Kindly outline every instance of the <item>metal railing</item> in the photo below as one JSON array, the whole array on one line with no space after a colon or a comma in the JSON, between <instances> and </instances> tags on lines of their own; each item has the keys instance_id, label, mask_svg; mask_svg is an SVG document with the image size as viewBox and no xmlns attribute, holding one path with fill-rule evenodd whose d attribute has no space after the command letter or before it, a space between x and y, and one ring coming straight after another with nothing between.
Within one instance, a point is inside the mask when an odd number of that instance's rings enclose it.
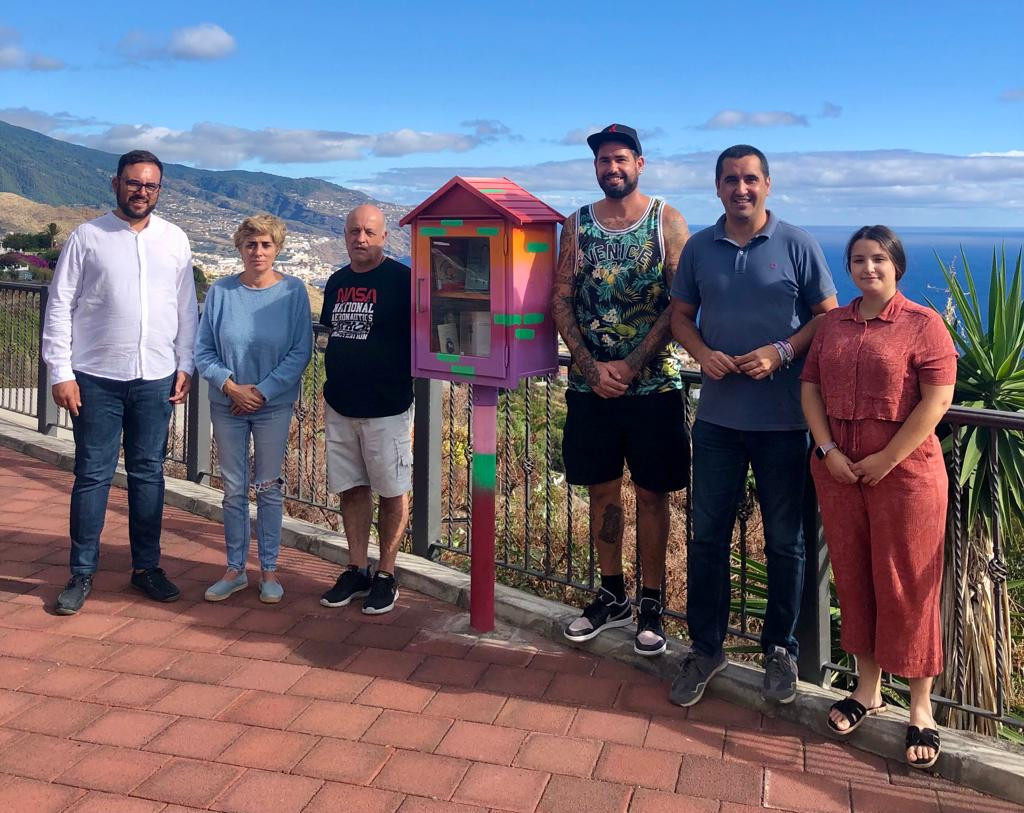
<instances>
[{"instance_id":1,"label":"metal railing","mask_svg":"<svg viewBox=\"0 0 1024 813\"><path fill-rule=\"evenodd\" d=\"M501 393L499 402L495 542L499 578L515 586L570 601L582 601L599 583L596 552L590 535L587 490L567 485L561 463L560 434L565 411L563 372L530 380ZM473 454L472 385L417 380L412 520L405 546L414 553L464 567L472 553L470 474ZM964 622L967 602L980 581L968 567L963 489L953 488L949 507L952 583L958 586L953 614L954 646L947 653L951 690L935 701L964 713L1024 730L1024 720L1009 715L1004 688L1009 670L1004 520L993 516L992 552L982 567L993 596L997 685L992 709L965 704ZM46 286L0 283L0 409L37 417L40 432L68 423L53 405L39 353L40 320L46 304ZM322 330L314 324L315 351L303 379L284 468L288 513L335 528L341 524L338 498L326 489L322 388L324 373ZM808 490L805 515L807 565L799 628L801 678L822 684L835 674L856 674L852 664L834 660L827 552L820 532L813 489ZM740 509L734 540L732 624L728 632L741 644L757 642L760 621L756 596L761 586L755 574L763 560L759 516L752 484ZM168 471L193 481L216 485L217 471L206 382L197 378L184 408L175 411L170 427ZM666 615L678 624L685 622L685 546L692 536L691 509L686 491L671 496L673 519L665 581ZM944 418L953 433L950 481L957 484L963 460L962 437L965 426L986 427L988 432L1024 431L1024 416L954 406ZM699 395L700 375L687 371L683 380L688 411ZM628 522L623 556L633 559L633 576L640 574L633 531ZM1003 476L994 458L992 478Z\"/></svg>"}]
</instances>

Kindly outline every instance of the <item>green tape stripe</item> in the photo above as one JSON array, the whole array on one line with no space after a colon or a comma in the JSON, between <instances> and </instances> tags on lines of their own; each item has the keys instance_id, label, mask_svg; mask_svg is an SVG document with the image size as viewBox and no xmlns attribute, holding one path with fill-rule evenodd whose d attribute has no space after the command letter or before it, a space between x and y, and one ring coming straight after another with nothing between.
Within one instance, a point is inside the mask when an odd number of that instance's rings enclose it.
<instances>
[{"instance_id":1,"label":"green tape stripe","mask_svg":"<svg viewBox=\"0 0 1024 813\"><path fill-rule=\"evenodd\" d=\"M486 194L504 194L509 190L488 188L489 189L480 189L479 192Z\"/></svg>"},{"instance_id":2,"label":"green tape stripe","mask_svg":"<svg viewBox=\"0 0 1024 813\"><path fill-rule=\"evenodd\" d=\"M478 235L487 236L497 236L500 231L498 227L477 227L476 232Z\"/></svg>"},{"instance_id":3,"label":"green tape stripe","mask_svg":"<svg viewBox=\"0 0 1024 813\"><path fill-rule=\"evenodd\" d=\"M530 242L526 244L526 251L530 253L544 253L550 251L550 244L546 242Z\"/></svg>"},{"instance_id":4,"label":"green tape stripe","mask_svg":"<svg viewBox=\"0 0 1024 813\"><path fill-rule=\"evenodd\" d=\"M481 453L474 453L472 463L472 477L474 489L478 487L488 490L493 491L496 483L496 454L492 453L485 454Z\"/></svg>"},{"instance_id":5,"label":"green tape stripe","mask_svg":"<svg viewBox=\"0 0 1024 813\"><path fill-rule=\"evenodd\" d=\"M523 317L523 324L529 325L536 324L540 324L544 322L544 314L540 313L526 313Z\"/></svg>"},{"instance_id":6,"label":"green tape stripe","mask_svg":"<svg viewBox=\"0 0 1024 813\"><path fill-rule=\"evenodd\" d=\"M438 361L446 363L456 363L460 360L460 356L457 354L453 354L437 353L436 357Z\"/></svg>"},{"instance_id":7,"label":"green tape stripe","mask_svg":"<svg viewBox=\"0 0 1024 813\"><path fill-rule=\"evenodd\" d=\"M518 314L508 314L494 313L494 320L495 324L509 326L514 325L518 325L522 323L522 317Z\"/></svg>"},{"instance_id":8,"label":"green tape stripe","mask_svg":"<svg viewBox=\"0 0 1024 813\"><path fill-rule=\"evenodd\" d=\"M443 219L440 221L442 226L463 226L463 219Z\"/></svg>"},{"instance_id":9,"label":"green tape stripe","mask_svg":"<svg viewBox=\"0 0 1024 813\"><path fill-rule=\"evenodd\" d=\"M475 369L473 366L452 364L451 369L451 373L467 376L475 376Z\"/></svg>"},{"instance_id":10,"label":"green tape stripe","mask_svg":"<svg viewBox=\"0 0 1024 813\"><path fill-rule=\"evenodd\" d=\"M515 338L520 339L535 339L535 332L533 329L525 328L520 328L515 330Z\"/></svg>"},{"instance_id":11,"label":"green tape stripe","mask_svg":"<svg viewBox=\"0 0 1024 813\"><path fill-rule=\"evenodd\" d=\"M428 236L443 236L447 234L447 229L438 227L422 227L420 230L421 234Z\"/></svg>"}]
</instances>

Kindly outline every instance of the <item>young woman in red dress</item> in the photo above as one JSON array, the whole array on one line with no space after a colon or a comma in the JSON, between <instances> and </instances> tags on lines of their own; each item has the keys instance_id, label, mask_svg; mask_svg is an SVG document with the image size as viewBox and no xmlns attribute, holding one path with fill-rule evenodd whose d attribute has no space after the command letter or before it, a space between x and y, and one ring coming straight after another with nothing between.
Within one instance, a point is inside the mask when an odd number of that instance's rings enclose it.
<instances>
[{"instance_id":1,"label":"young woman in red dress","mask_svg":"<svg viewBox=\"0 0 1024 813\"><path fill-rule=\"evenodd\" d=\"M897 286L906 269L905 253L897 236L885 226L862 227L851 238L846 249L847 270L862 296L826 314L811 346L802 375L802 406L817 447L811 465L841 609L841 645L857 658L859 681L851 696L832 705L827 724L837 735L849 735L868 715L885 709L880 690L882 670L909 680L911 700L906 757L909 765L924 769L936 763L940 745L929 698L933 679L943 669L939 605L948 482L935 427L951 404L956 374L957 353L940 315L903 297Z\"/></svg>"}]
</instances>

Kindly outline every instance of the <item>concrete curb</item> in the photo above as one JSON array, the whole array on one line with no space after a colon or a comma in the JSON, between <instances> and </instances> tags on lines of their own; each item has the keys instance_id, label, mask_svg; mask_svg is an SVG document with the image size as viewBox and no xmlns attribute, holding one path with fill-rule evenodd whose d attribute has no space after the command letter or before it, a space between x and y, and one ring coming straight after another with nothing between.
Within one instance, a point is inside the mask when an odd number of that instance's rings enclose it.
<instances>
[{"instance_id":1,"label":"concrete curb","mask_svg":"<svg viewBox=\"0 0 1024 813\"><path fill-rule=\"evenodd\" d=\"M933 772L959 785L1024 804L1024 757L1009 746L951 729L942 729L943 752ZM841 697L841 693L801 682L796 700L787 706L764 702L760 695L761 671L745 664L731 663L710 685L708 692L728 702L807 727L818 735L830 736L824 722L831 704ZM578 609L498 584L495 590L495 618L511 626L529 630L570 647L562 632L565 625L578 615ZM463 608L469 608L469 575L411 554L399 553L396 570L403 586ZM670 682L676 672L686 645L674 638L666 657L646 658L633 653L632 633L621 627L607 632L578 649L626 663ZM70 441L45 436L29 429L0 420L0 445L68 471L73 470L74 446ZM876 717L846 740L858 748L901 763L907 715L899 711L890 711ZM282 543L338 564L347 564L348 553L344 536L307 522L285 517L282 534ZM218 522L222 520L221 496L218 490L168 477L165 492L166 504ZM118 466L113 483L122 488L127 483L123 466ZM375 559L378 551L371 545L370 556Z\"/></svg>"}]
</instances>

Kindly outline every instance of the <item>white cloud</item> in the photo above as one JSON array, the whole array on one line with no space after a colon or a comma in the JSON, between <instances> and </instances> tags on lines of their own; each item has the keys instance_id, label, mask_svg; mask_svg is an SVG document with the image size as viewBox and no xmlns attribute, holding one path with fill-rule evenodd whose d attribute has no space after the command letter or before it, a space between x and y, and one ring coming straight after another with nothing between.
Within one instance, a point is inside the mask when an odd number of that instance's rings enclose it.
<instances>
[{"instance_id":1,"label":"white cloud","mask_svg":"<svg viewBox=\"0 0 1024 813\"><path fill-rule=\"evenodd\" d=\"M10 124L34 130L41 133L48 134L71 127L93 126L107 124L93 118L85 118L76 116L64 111L51 114L21 106L23 107L0 108L0 119Z\"/></svg>"},{"instance_id":2,"label":"white cloud","mask_svg":"<svg viewBox=\"0 0 1024 813\"><path fill-rule=\"evenodd\" d=\"M52 71L64 68L65 64L62 60L38 53L31 53L20 45L21 39L20 33L14 29L0 25L0 70L14 70L25 69L33 71Z\"/></svg>"},{"instance_id":3,"label":"white cloud","mask_svg":"<svg viewBox=\"0 0 1024 813\"><path fill-rule=\"evenodd\" d=\"M1024 101L1024 87L1018 87L1016 88L1008 89L999 96L1001 100L1010 102L1019 101Z\"/></svg>"},{"instance_id":4,"label":"white cloud","mask_svg":"<svg viewBox=\"0 0 1024 813\"><path fill-rule=\"evenodd\" d=\"M211 23L202 23L196 26L175 30L171 36L167 52L174 58L186 60L214 60L224 58L236 50L235 38L218 25Z\"/></svg>"},{"instance_id":5,"label":"white cloud","mask_svg":"<svg viewBox=\"0 0 1024 813\"><path fill-rule=\"evenodd\" d=\"M23 49L15 45L0 45L0 69L15 69L23 66L26 60L26 54Z\"/></svg>"},{"instance_id":6,"label":"white cloud","mask_svg":"<svg viewBox=\"0 0 1024 813\"><path fill-rule=\"evenodd\" d=\"M588 136L601 130L607 125L588 124L586 126L570 130L560 139L555 140L555 143L567 146L585 145ZM663 127L636 128L642 143L646 141L653 140L664 137L667 133Z\"/></svg>"},{"instance_id":7,"label":"white cloud","mask_svg":"<svg viewBox=\"0 0 1024 813\"><path fill-rule=\"evenodd\" d=\"M709 130L790 126L809 126L806 116L784 111L745 111L726 109L715 114L706 122L699 125L697 129Z\"/></svg>"},{"instance_id":8,"label":"white cloud","mask_svg":"<svg viewBox=\"0 0 1024 813\"><path fill-rule=\"evenodd\" d=\"M822 109L818 116L821 118L838 118L842 115L843 108L839 105L827 101L823 103Z\"/></svg>"},{"instance_id":9,"label":"white cloud","mask_svg":"<svg viewBox=\"0 0 1024 813\"><path fill-rule=\"evenodd\" d=\"M29 58L28 66L30 70L39 71L54 71L63 69L66 65L62 60L40 54L34 54Z\"/></svg>"}]
</instances>

